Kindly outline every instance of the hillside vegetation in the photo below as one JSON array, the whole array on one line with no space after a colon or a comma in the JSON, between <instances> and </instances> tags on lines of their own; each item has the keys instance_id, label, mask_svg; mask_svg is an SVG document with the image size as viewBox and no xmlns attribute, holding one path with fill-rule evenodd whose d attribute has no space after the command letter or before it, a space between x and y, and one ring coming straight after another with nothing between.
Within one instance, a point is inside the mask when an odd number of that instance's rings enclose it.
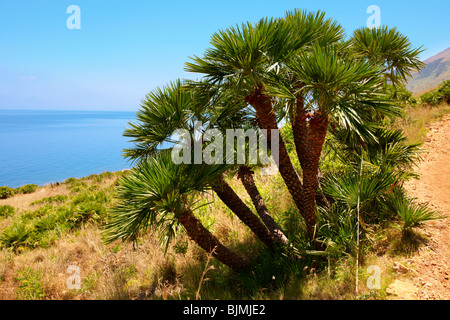
<instances>
[{"instance_id":1,"label":"hillside vegetation","mask_svg":"<svg viewBox=\"0 0 450 320\"><path fill-rule=\"evenodd\" d=\"M6 187L0 209L0 245L3 257L0 261L0 295L7 298L28 299L386 299L389 286L399 269L412 270L408 260L428 239L420 230L426 221L441 219L442 215L409 195L404 183L419 176L414 170L422 155L421 145L427 126L448 111L448 81L436 91L417 99L403 86L412 73L425 65L417 58L422 49L413 48L408 38L393 28L359 28L347 39L343 27L323 13L294 10L277 19L265 18L255 24L247 23L215 32L204 55L191 57L185 71L203 75L199 80L175 80L148 93L123 135L131 139L124 155L135 164L130 171L94 175L80 179L72 178L57 186L43 187L17 194ZM229 128L259 132L259 149L264 141L267 149L254 161L245 156L257 147L255 140L250 139L224 146L223 138ZM266 175L268 153L277 159L274 174Z\"/></svg>"},{"instance_id":2,"label":"hillside vegetation","mask_svg":"<svg viewBox=\"0 0 450 320\"><path fill-rule=\"evenodd\" d=\"M424 61L426 65L424 69L420 72L416 72L412 73L412 79L408 80L407 89L411 91L415 94L422 94L427 91L432 90L439 86L443 81L450 79L450 48L447 49L431 57Z\"/></svg>"},{"instance_id":3,"label":"hillside vegetation","mask_svg":"<svg viewBox=\"0 0 450 320\"><path fill-rule=\"evenodd\" d=\"M405 222L400 217L382 226L368 230L367 239L362 246L362 255L359 267L359 293L355 289L356 264L354 255L342 254L338 248L326 259L318 260L313 256L306 256L302 261L294 263L273 260L267 253L257 256L261 249L253 234L233 216L224 204L210 193L201 196L205 205L197 215L225 243L238 249L242 246L253 247L258 264L251 274L237 275L213 259L198 247L183 233L166 249L161 247L152 233L142 235L135 246L131 243L113 243L105 246L101 236L102 227L107 220L107 211L114 205L116 193L115 189L118 179L127 172L99 174L79 179L70 179L57 187L44 186L29 194L17 194L0 202L0 237L1 241L0 276L0 299L357 299L389 299L386 290L396 277L395 267L400 263L410 267L408 260L429 238L418 229L405 234L403 230ZM296 212L279 176L268 177L257 174L257 183L261 186L261 193L276 215L276 220L288 230ZM443 114L450 113L450 106L444 104L434 107L419 105L407 106L405 117L395 125L414 134L414 142L423 142L429 124L439 119ZM366 269L371 265L381 266L381 289L373 290L366 288L366 282L371 273ZM81 289L67 289L67 279L72 275L66 272L70 265L80 266ZM234 179L229 182L250 205L250 200L240 182ZM355 242L344 229L340 231L343 242L354 247ZM344 228L346 223L342 219L341 223Z\"/></svg>"}]
</instances>

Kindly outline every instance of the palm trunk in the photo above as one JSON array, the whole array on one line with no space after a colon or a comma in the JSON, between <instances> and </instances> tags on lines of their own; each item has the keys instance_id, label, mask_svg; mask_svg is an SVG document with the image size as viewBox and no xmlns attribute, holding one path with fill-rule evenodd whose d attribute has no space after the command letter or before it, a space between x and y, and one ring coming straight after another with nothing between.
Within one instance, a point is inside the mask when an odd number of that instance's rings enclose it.
<instances>
[{"instance_id":1,"label":"palm trunk","mask_svg":"<svg viewBox=\"0 0 450 320\"><path fill-rule=\"evenodd\" d=\"M273 237L267 228L255 214L248 207L221 176L213 187L213 189L219 197L224 203L243 223L247 225L250 229L268 248L272 249L274 245L274 239Z\"/></svg>"},{"instance_id":2,"label":"palm trunk","mask_svg":"<svg viewBox=\"0 0 450 320\"><path fill-rule=\"evenodd\" d=\"M316 215L316 200L318 184L319 164L320 156L327 131L328 121L327 116L323 117L319 114L312 117L309 122L308 139L306 147L302 154L303 162L302 166L303 176L303 213L307 226L307 231L310 239L314 239L315 235Z\"/></svg>"},{"instance_id":3,"label":"palm trunk","mask_svg":"<svg viewBox=\"0 0 450 320\"><path fill-rule=\"evenodd\" d=\"M203 249L208 252L211 252L214 257L232 269L238 271L243 270L249 267L249 262L244 259L226 247L212 234L207 230L193 214L189 208L185 208L178 218L180 222L183 226L190 238L195 242Z\"/></svg>"},{"instance_id":4,"label":"palm trunk","mask_svg":"<svg viewBox=\"0 0 450 320\"><path fill-rule=\"evenodd\" d=\"M307 157L309 136L309 132L307 123L307 119L309 115L304 108L304 103L302 95L298 96L297 97L295 114L291 114L292 127L294 140L297 156L299 159L302 169L306 166L307 162Z\"/></svg>"},{"instance_id":5,"label":"palm trunk","mask_svg":"<svg viewBox=\"0 0 450 320\"><path fill-rule=\"evenodd\" d=\"M318 202L324 206L329 206L326 196L316 193L320 182L319 163L321 152L327 131L328 117L323 118L319 115L315 115L308 113L304 107L304 100L302 95L298 93L297 97L295 114L291 114L293 135L296 152L302 169L303 195L303 207L302 215L306 221L308 233L311 239L314 235L314 227L316 223L316 207Z\"/></svg>"},{"instance_id":6,"label":"palm trunk","mask_svg":"<svg viewBox=\"0 0 450 320\"><path fill-rule=\"evenodd\" d=\"M270 96L263 94L263 86L260 85L249 95L244 100L251 105L255 109L259 124L261 129L267 129L268 137L268 146L271 150L271 143L270 138L271 134L271 130L278 129L276 118L272 106L272 101ZM279 160L278 169L287 187L287 188L300 212L302 212L302 183L291 161L282 137L279 137Z\"/></svg>"},{"instance_id":7,"label":"palm trunk","mask_svg":"<svg viewBox=\"0 0 450 320\"><path fill-rule=\"evenodd\" d=\"M317 181L318 189L317 187L316 195L316 201L317 205L324 207L328 209L330 208L330 205L328 200L323 192L321 185L321 180L323 179L323 175L321 174L320 167L318 171ZM319 192L317 192L317 191L321 191Z\"/></svg>"},{"instance_id":8,"label":"palm trunk","mask_svg":"<svg viewBox=\"0 0 450 320\"><path fill-rule=\"evenodd\" d=\"M289 240L281 230L273 218L272 218L258 189L253 178L253 173L248 166L241 166L239 170L239 177L241 180L255 207L258 214L261 218L263 222L277 241L287 245L289 244Z\"/></svg>"}]
</instances>

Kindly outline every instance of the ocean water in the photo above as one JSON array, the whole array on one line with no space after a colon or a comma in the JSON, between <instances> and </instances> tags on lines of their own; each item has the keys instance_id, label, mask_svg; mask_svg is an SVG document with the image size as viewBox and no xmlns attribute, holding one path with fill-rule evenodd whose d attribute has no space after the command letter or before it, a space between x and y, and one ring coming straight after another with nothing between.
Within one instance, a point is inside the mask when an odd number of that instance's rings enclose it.
<instances>
[{"instance_id":1,"label":"ocean water","mask_svg":"<svg viewBox=\"0 0 450 320\"><path fill-rule=\"evenodd\" d=\"M55 182L62 182L71 177L77 178L109 171L117 171L130 168L130 164L122 155L122 149L132 146L128 139L122 135L129 122L134 120L135 112L77 111L0 110L0 186L9 186L14 188L31 183L43 185Z\"/></svg>"}]
</instances>

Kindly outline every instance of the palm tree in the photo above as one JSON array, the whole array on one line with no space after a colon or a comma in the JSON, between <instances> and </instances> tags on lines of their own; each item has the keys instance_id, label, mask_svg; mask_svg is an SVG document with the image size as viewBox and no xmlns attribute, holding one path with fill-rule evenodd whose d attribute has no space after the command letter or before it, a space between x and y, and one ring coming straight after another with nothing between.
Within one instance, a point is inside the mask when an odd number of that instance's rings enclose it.
<instances>
[{"instance_id":1,"label":"palm tree","mask_svg":"<svg viewBox=\"0 0 450 320\"><path fill-rule=\"evenodd\" d=\"M109 227L111 239L135 237L140 229L151 221L153 225L171 226L166 234L171 235L174 226L181 224L189 235L205 250L217 249L215 255L219 260L236 269L243 267L247 262L223 246L195 219L189 198L198 190L208 188L214 190L221 200L270 248L279 243L287 243L286 238L269 213L255 183L252 170L246 166L225 165L213 172L203 169L202 165L182 165L177 168L168 164L158 166L155 161L164 161L162 157L173 144L179 142L180 136L171 134L177 129L184 129L194 141L197 130L239 128L251 124L267 130L269 138L273 130L278 130L280 120L289 121L293 132L295 148L302 172L296 172L283 139L279 136L279 171L295 204L305 221L307 234L312 241L316 238L317 204L322 149L330 127L339 131L345 141L354 141L354 150L380 141L376 120L400 115L400 109L391 102L383 87L387 75L392 82L408 77L410 71L421 66L416 60L417 51L410 50L409 41L397 33L386 30L378 33L363 31L371 36L364 42L356 31L352 39L345 41L343 28L320 12L293 11L287 13L283 19L263 19L254 25L247 23L214 33L211 40L212 48L206 50L203 57L194 57L186 66L187 71L204 74L201 81L184 83L178 80L166 87L151 92L143 102L141 110L137 114L138 123L130 124L124 135L131 138L135 146L125 151L125 155L138 164L132 175L134 180L123 180L123 206L117 208L115 218ZM237 172L256 209L259 219L226 182L224 173L231 170ZM157 185L165 169L168 177L165 186L155 191L151 183ZM391 49L386 39L399 39ZM180 172L191 172L192 176L202 180L194 180ZM377 50L365 51L363 43ZM202 146L208 145L208 141L196 140ZM402 53L409 54L409 58L401 60ZM203 124L199 129L195 126L199 120ZM372 45L371 41L375 43L382 42L384 46ZM152 218L170 216L169 220ZM268 148L272 148L272 141L268 138ZM138 183L138 179L148 182L144 185Z\"/></svg>"},{"instance_id":2,"label":"palm tree","mask_svg":"<svg viewBox=\"0 0 450 320\"><path fill-rule=\"evenodd\" d=\"M389 80L394 87L398 84L404 82L411 76L411 72L421 70L425 65L418 57L424 50L421 48L413 48L408 38L400 33L396 28L390 28L384 26L379 28L371 28L363 27L354 31L352 39L352 49L360 56L373 61L376 61L382 65L386 80Z\"/></svg>"},{"instance_id":3,"label":"palm tree","mask_svg":"<svg viewBox=\"0 0 450 320\"><path fill-rule=\"evenodd\" d=\"M159 232L162 241L166 243L166 248L176 233L178 226L182 226L191 239L207 252L211 252L213 256L226 265L235 270L241 270L247 268L249 264L247 259L238 255L224 245L207 229L201 223L195 216L192 208L196 194L208 190L212 182L222 175L227 166L221 165L180 165L174 164L169 151L163 151L140 163L132 169L129 175L122 177L118 189L120 202L114 209L110 216L103 235L106 243L118 240L135 240L138 235L150 227Z\"/></svg>"},{"instance_id":4,"label":"palm tree","mask_svg":"<svg viewBox=\"0 0 450 320\"><path fill-rule=\"evenodd\" d=\"M420 66L415 59L395 60L391 55L379 56L386 48L381 48L377 54L371 55L358 54L358 48L352 40L345 42L343 29L335 21L325 18L324 13L308 13L304 11L287 12L283 19L264 19L255 25L247 24L217 32L211 37L212 48L206 50L203 57L194 56L186 65L186 71L204 74L204 80L240 97L255 110L258 126L269 131L278 129L277 110L284 108L287 119L291 122L297 154L302 169L301 176L297 173L287 152L284 141L280 138L279 151L279 171L298 209L305 221L310 239L315 238L316 208L320 157L329 126L356 133L359 138L368 141L377 139L372 130L374 117L397 117L401 112L388 99L381 86L387 69L380 61L386 61L392 77L407 76L409 71ZM402 38L400 47L409 48L407 38ZM410 56L414 57L417 51L411 51Z\"/></svg>"},{"instance_id":5,"label":"palm tree","mask_svg":"<svg viewBox=\"0 0 450 320\"><path fill-rule=\"evenodd\" d=\"M246 114L242 111L243 107L233 101L232 97L220 94L215 88L198 82L194 88L191 83L187 83L177 80L162 88L158 88L148 94L136 116L138 123L130 123L130 128L125 131L124 136L132 138L133 146L125 151L125 156L136 162L142 162L165 149L171 149L175 143L180 143L180 136L172 134L178 130L183 129L193 136L195 132L195 121L201 121L204 125L201 130L216 128L223 131L234 126L239 126L248 121ZM242 200L228 184L223 176L217 176L215 180L210 180L210 187L230 210L269 248L273 248L276 240L264 224ZM232 169L234 165L227 165L228 170Z\"/></svg>"},{"instance_id":6,"label":"palm tree","mask_svg":"<svg viewBox=\"0 0 450 320\"><path fill-rule=\"evenodd\" d=\"M280 24L279 21L265 19L255 26L248 23L236 28L232 27L214 34L211 40L213 48L206 51L204 57L192 57L193 62L186 63L186 71L206 74L206 80L211 83L233 91L243 100L254 108L258 122L261 128L268 130L268 136L271 136L271 130L278 129L276 118L272 106L273 101L265 92L263 81L264 74L270 66L276 66L277 62L273 57L281 59L295 49L293 38L290 31L286 24ZM295 201L299 200L300 181L287 154L284 141L280 139L280 157L279 169ZM308 41L312 36L313 32L304 30L305 37L296 45L300 46ZM284 47L280 45L284 41ZM286 47L289 42L289 48Z\"/></svg>"},{"instance_id":7,"label":"palm tree","mask_svg":"<svg viewBox=\"0 0 450 320\"><path fill-rule=\"evenodd\" d=\"M315 14L295 11L292 15L296 23L290 23L285 20L264 19L254 26L248 23L238 27L232 27L214 34L210 42L213 48L207 50L202 58L196 56L192 58L192 62L186 63L186 71L205 74L205 79L212 84L221 86L225 90L232 91L255 109L257 121L261 129L267 129L269 137L272 130L278 130L278 125L274 109L274 101L267 91L264 83L270 70L278 70L283 63L313 41L330 31L330 27L335 25L324 19L324 14L320 12ZM288 154L283 139L279 137L279 171L296 205L302 213L303 208L302 197L302 182L294 167ZM315 221L307 221L308 226L313 225ZM268 143L270 148L271 144L269 139Z\"/></svg>"},{"instance_id":8,"label":"palm tree","mask_svg":"<svg viewBox=\"0 0 450 320\"><path fill-rule=\"evenodd\" d=\"M290 245L289 240L281 229L270 214L268 209L261 195L255 182L253 177L254 173L249 166L243 165L239 167L238 176L251 199L258 214L262 220L265 225L278 242L284 245Z\"/></svg>"},{"instance_id":9,"label":"palm tree","mask_svg":"<svg viewBox=\"0 0 450 320\"><path fill-rule=\"evenodd\" d=\"M222 202L245 224L246 224L253 233L270 249L273 249L276 243L276 239L270 229L259 219L256 216L225 180L223 176L220 176L212 186L212 188Z\"/></svg>"},{"instance_id":10,"label":"palm tree","mask_svg":"<svg viewBox=\"0 0 450 320\"><path fill-rule=\"evenodd\" d=\"M366 124L358 114L364 113L381 113L388 116L398 115L398 110L386 101L386 96L382 94L379 82L381 71L377 65L345 54L345 44L323 47L318 44L301 54L287 65L295 80L294 85L300 89L294 93L296 97L295 102L294 119L291 120L297 153L302 168L303 178L303 213L306 220L312 227L315 223L316 211L316 194L318 187L319 163L325 138L328 132L329 124L355 132L361 132L360 136L364 137L369 133ZM275 89L278 83L274 83ZM274 94L278 94L276 88Z\"/></svg>"}]
</instances>

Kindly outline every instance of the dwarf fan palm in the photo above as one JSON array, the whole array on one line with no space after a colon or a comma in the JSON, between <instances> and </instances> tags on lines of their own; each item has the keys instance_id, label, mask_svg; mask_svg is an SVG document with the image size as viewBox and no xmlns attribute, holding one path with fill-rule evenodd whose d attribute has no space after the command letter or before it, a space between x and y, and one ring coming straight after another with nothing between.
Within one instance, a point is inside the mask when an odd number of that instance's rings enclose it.
<instances>
[{"instance_id":1,"label":"dwarf fan palm","mask_svg":"<svg viewBox=\"0 0 450 320\"><path fill-rule=\"evenodd\" d=\"M395 115L399 112L386 101L386 96L382 93L379 80L380 74L380 68L375 64L369 63L345 53L346 43L338 43L323 47L318 42L299 54L285 64L291 79L291 83L272 81L268 87L268 92L291 104L292 109L289 113L294 139L295 146L302 170L301 212L307 223L310 236L316 221L316 198L318 186L319 164L323 146L329 125L354 132L368 140L375 139L364 119L363 113L381 113L387 115ZM290 97L279 92L291 92ZM280 91L280 84L284 87Z\"/></svg>"},{"instance_id":2,"label":"dwarf fan palm","mask_svg":"<svg viewBox=\"0 0 450 320\"><path fill-rule=\"evenodd\" d=\"M214 34L211 39L212 48L206 50L202 59L196 56L192 58L192 62L186 63L186 71L205 74L205 80L237 93L250 105L254 108L260 128L267 129L269 134L278 128L272 97L267 92L265 84L269 72L277 72L283 68L283 64L304 48L316 40L327 31L327 37L333 34L337 39L339 30L334 23L329 23L324 17L323 13L312 14L297 11L292 13L289 19L264 19L255 25L244 24L240 27L232 27ZM279 138L279 171L295 203L301 212L303 205L302 184L287 152L284 140ZM309 230L314 225L314 221L305 216ZM269 139L269 149L271 144Z\"/></svg>"},{"instance_id":3,"label":"dwarf fan palm","mask_svg":"<svg viewBox=\"0 0 450 320\"><path fill-rule=\"evenodd\" d=\"M128 150L126 154L132 159L145 159L155 154L173 128L182 128L193 134L195 119L203 122L202 130L215 127L221 130L242 125L247 120L255 117L255 123L262 129L267 129L269 136L279 128L277 114L285 114L291 123L295 147L302 171L300 175L295 170L283 139L279 138L279 171L295 204L305 220L309 237L314 240L316 219L316 198L318 186L319 164L325 139L329 126L356 136L355 142L362 141L367 144L376 142L376 121L385 117L394 117L400 114L396 105L388 101L388 97L383 90L384 77L388 74L392 82L406 78L411 70L420 68L420 64L416 59L418 50L412 50L408 39L393 31L385 30L356 32L351 40L345 42L343 28L320 12L293 11L278 19L263 19L255 24L246 23L217 32L211 37L211 48L207 49L202 57L194 56L186 65L186 71L204 74L202 81L188 84L198 90L179 91L180 83L175 84L172 89L156 91L148 96L138 117L140 124L134 125L125 133L135 141L136 147ZM231 188L218 176L215 192L228 201L228 206L237 214L249 209L235 193L226 198L226 194ZM269 138L268 146L271 150L272 142ZM389 47L389 38L393 43Z\"/></svg>"},{"instance_id":4,"label":"dwarf fan palm","mask_svg":"<svg viewBox=\"0 0 450 320\"><path fill-rule=\"evenodd\" d=\"M413 48L408 38L400 33L396 28L390 28L384 26L379 28L370 28L364 27L354 31L352 39L352 48L357 55L379 63L383 66L386 79L389 79L393 86L400 82L404 82L411 76L411 72L418 71L426 65L418 59L419 54L424 50L420 48Z\"/></svg>"},{"instance_id":5,"label":"dwarf fan palm","mask_svg":"<svg viewBox=\"0 0 450 320\"><path fill-rule=\"evenodd\" d=\"M170 152L163 151L149 159L141 162L126 176L121 179L118 189L121 201L112 212L104 233L105 242L111 242L118 239L125 240L135 239L139 234L150 226L159 232L163 241L168 244L175 234L177 227L181 225L192 240L223 263L234 269L240 269L245 268L248 262L225 246L207 229L203 226L193 213L193 195L197 192L202 192L208 189L212 182L221 176L226 169L225 165L177 165L173 163Z\"/></svg>"},{"instance_id":6,"label":"dwarf fan palm","mask_svg":"<svg viewBox=\"0 0 450 320\"><path fill-rule=\"evenodd\" d=\"M247 114L242 111L246 108L235 102L233 97L217 90L217 88L206 83L184 83L179 80L163 88L159 88L148 94L137 114L138 123L131 123L131 128L127 129L124 135L133 138L134 146L126 150L126 155L133 160L144 161L161 151L165 144L166 149L170 149L175 144L188 142L191 148L195 139L202 149L207 142L199 139L199 134L203 135L207 129L216 129L223 133L226 128L241 126L248 121ZM260 240L270 248L274 246L274 238L267 228L226 182L223 177L219 176L214 180L210 180L210 186L219 197L241 221L245 223ZM183 141L183 135L173 134L185 130L190 141ZM234 165L228 165L227 169L231 169Z\"/></svg>"}]
</instances>

